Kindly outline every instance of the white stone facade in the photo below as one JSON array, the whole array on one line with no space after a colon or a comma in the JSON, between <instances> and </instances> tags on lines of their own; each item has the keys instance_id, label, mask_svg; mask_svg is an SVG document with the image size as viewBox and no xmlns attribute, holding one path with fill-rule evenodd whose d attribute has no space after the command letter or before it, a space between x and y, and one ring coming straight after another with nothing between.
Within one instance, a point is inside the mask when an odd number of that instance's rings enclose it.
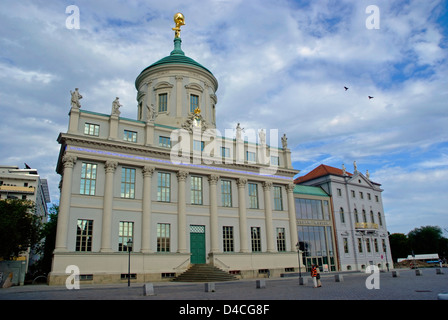
<instances>
[{"instance_id":1,"label":"white stone facade","mask_svg":"<svg viewBox=\"0 0 448 320\"><path fill-rule=\"evenodd\" d=\"M372 181L365 175L356 170L356 166L353 175L343 170L326 166L330 171L326 174L319 175L312 179L299 183L304 185L321 186L332 198L335 227L338 248L338 252L341 271L357 270L362 271L369 265L375 265L381 270L387 270L387 264L391 270L393 266L382 199L382 190L379 184Z\"/></svg>"},{"instance_id":2,"label":"white stone facade","mask_svg":"<svg viewBox=\"0 0 448 320\"><path fill-rule=\"evenodd\" d=\"M296 249L297 233L293 192L293 176L299 172L292 168L290 152L286 145L281 148L268 146L261 140L255 144L240 139L219 136L216 127L217 81L209 71L195 65L181 62L161 64L145 69L136 79L137 97L137 120L121 118L117 107L108 114L91 112L72 103L68 131L58 136L61 147L57 170L62 176L60 207L56 244L50 284L64 284L67 276L65 270L68 265L78 265L82 278L92 282L117 282L127 273L128 255L123 238L132 238L131 271L138 281L158 280L184 272L191 263L210 263L242 277L255 277L268 270L272 275L299 268ZM203 231L203 249L192 234L196 227ZM191 102L198 103L199 113L191 113ZM124 235L123 226L133 228ZM255 154L255 158L248 158L248 151Z\"/></svg>"}]
</instances>

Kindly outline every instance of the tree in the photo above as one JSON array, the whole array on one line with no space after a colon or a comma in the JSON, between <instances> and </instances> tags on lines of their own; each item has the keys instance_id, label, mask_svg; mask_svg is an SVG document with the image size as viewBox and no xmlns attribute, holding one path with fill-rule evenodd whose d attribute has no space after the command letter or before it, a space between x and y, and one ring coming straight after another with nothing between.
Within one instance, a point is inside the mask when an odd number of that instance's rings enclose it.
<instances>
[{"instance_id":1,"label":"tree","mask_svg":"<svg viewBox=\"0 0 448 320\"><path fill-rule=\"evenodd\" d=\"M38 271L43 274L48 274L51 270L53 252L55 248L56 237L57 221L59 209L59 205L53 204L49 209L49 218L48 222L44 225L43 229L42 234L45 240L41 249L42 255L40 259L37 263Z\"/></svg>"},{"instance_id":2,"label":"tree","mask_svg":"<svg viewBox=\"0 0 448 320\"><path fill-rule=\"evenodd\" d=\"M41 238L41 218L35 215L35 210L34 203L30 201L14 199L0 200L0 257L6 260L19 256L20 253L37 244Z\"/></svg>"},{"instance_id":3,"label":"tree","mask_svg":"<svg viewBox=\"0 0 448 320\"><path fill-rule=\"evenodd\" d=\"M422 226L422 227L414 229L408 233L409 245L411 249L416 254L420 254L437 253L441 252L441 240L443 239L442 235L443 233L440 227L436 226Z\"/></svg>"},{"instance_id":4,"label":"tree","mask_svg":"<svg viewBox=\"0 0 448 320\"><path fill-rule=\"evenodd\" d=\"M389 236L389 241L391 249L391 253L394 261L397 262L398 257L399 258L405 258L409 255L411 251L409 245L408 237L404 234L400 233L394 233Z\"/></svg>"}]
</instances>

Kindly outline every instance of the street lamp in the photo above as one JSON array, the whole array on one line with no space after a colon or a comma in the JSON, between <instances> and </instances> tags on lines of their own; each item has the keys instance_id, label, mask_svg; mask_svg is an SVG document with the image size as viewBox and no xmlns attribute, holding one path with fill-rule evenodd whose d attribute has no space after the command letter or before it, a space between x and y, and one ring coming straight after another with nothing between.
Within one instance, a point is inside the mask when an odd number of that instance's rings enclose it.
<instances>
[{"instance_id":1,"label":"street lamp","mask_svg":"<svg viewBox=\"0 0 448 320\"><path fill-rule=\"evenodd\" d=\"M132 239L128 239L127 243L128 255L128 288L130 285L130 256L132 244L133 244Z\"/></svg>"}]
</instances>

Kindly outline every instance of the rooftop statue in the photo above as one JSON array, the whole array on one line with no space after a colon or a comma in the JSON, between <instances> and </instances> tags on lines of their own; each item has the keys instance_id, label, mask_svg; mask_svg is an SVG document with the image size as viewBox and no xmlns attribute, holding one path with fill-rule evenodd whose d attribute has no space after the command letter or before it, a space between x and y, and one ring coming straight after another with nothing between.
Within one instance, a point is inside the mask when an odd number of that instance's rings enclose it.
<instances>
[{"instance_id":1,"label":"rooftop statue","mask_svg":"<svg viewBox=\"0 0 448 320\"><path fill-rule=\"evenodd\" d=\"M180 27L183 25L185 25L185 21L184 17L182 13L176 13L173 18L176 25L172 30L175 31L175 38L180 38L180 34L181 30Z\"/></svg>"}]
</instances>

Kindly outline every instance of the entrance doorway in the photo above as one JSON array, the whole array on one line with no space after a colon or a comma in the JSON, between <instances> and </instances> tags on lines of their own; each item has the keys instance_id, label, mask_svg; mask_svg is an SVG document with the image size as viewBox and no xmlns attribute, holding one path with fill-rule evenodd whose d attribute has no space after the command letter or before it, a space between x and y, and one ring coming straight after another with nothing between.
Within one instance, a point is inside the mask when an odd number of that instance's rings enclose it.
<instances>
[{"instance_id":1,"label":"entrance doorway","mask_svg":"<svg viewBox=\"0 0 448 320\"><path fill-rule=\"evenodd\" d=\"M206 253L205 230L205 226L201 225L190 225L190 241L191 263L194 264L206 264Z\"/></svg>"}]
</instances>

